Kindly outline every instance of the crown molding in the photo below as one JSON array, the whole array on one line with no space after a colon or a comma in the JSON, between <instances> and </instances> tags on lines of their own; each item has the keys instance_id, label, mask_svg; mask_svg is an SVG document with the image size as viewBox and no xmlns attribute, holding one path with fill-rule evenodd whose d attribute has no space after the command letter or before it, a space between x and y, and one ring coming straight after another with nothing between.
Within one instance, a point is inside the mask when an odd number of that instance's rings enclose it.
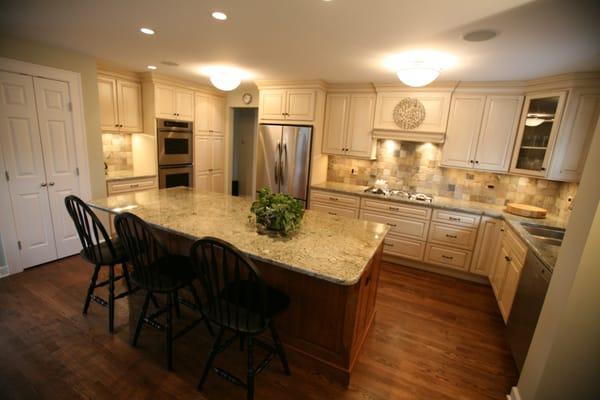
<instances>
[{"instance_id":1,"label":"crown molding","mask_svg":"<svg viewBox=\"0 0 600 400\"><path fill-rule=\"evenodd\" d=\"M342 82L337 82L335 83L327 83L327 92L336 93L345 92L349 92L358 93L356 92L365 93L370 93L375 94L376 92L374 85L371 83Z\"/></svg>"},{"instance_id":2,"label":"crown molding","mask_svg":"<svg viewBox=\"0 0 600 400\"><path fill-rule=\"evenodd\" d=\"M259 90L270 89L275 89L279 88L288 89L300 88L309 89L314 89L327 90L327 85L325 81L319 80L258 80L254 82Z\"/></svg>"},{"instance_id":3,"label":"crown molding","mask_svg":"<svg viewBox=\"0 0 600 400\"><path fill-rule=\"evenodd\" d=\"M221 97L225 97L226 93L220 91L210 86L200 84L200 83L170 76L155 72L145 72L140 74L143 82L156 83L179 87L185 89L192 90Z\"/></svg>"},{"instance_id":4,"label":"crown molding","mask_svg":"<svg viewBox=\"0 0 600 400\"><path fill-rule=\"evenodd\" d=\"M600 88L600 71L588 71L586 72L577 72L555 75L527 81L527 85L526 89L528 93L555 89L578 88Z\"/></svg>"},{"instance_id":5,"label":"crown molding","mask_svg":"<svg viewBox=\"0 0 600 400\"><path fill-rule=\"evenodd\" d=\"M397 92L412 92L453 91L459 83L458 81L435 81L426 86L422 87L412 87L404 84L399 81L394 81L392 82L374 82L373 85L377 92L388 92L392 91Z\"/></svg>"},{"instance_id":6,"label":"crown molding","mask_svg":"<svg viewBox=\"0 0 600 400\"><path fill-rule=\"evenodd\" d=\"M141 82L141 77L140 73L133 71L125 69L115 64L108 61L102 60L97 60L96 65L98 74L111 76L112 77Z\"/></svg>"}]
</instances>

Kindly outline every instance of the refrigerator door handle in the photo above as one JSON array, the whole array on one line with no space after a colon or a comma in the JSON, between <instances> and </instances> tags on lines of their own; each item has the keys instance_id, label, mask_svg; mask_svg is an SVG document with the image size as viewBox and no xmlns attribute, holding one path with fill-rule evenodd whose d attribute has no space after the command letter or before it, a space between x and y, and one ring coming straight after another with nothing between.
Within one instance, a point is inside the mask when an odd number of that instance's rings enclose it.
<instances>
[{"instance_id":1,"label":"refrigerator door handle","mask_svg":"<svg viewBox=\"0 0 600 400\"><path fill-rule=\"evenodd\" d=\"M283 154L281 159L280 168L280 181L282 185L284 182L284 163L287 170L287 163L288 159L287 154L287 143L283 143Z\"/></svg>"},{"instance_id":2,"label":"refrigerator door handle","mask_svg":"<svg viewBox=\"0 0 600 400\"><path fill-rule=\"evenodd\" d=\"M279 183L278 176L278 161L275 161L274 168L274 175L275 183L277 184Z\"/></svg>"}]
</instances>

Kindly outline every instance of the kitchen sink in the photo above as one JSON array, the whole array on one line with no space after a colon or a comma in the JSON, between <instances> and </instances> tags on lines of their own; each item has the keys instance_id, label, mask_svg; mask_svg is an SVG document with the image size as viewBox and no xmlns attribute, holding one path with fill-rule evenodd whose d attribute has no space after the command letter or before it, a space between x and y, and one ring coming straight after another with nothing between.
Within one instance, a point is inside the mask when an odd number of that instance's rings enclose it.
<instances>
[{"instance_id":1,"label":"kitchen sink","mask_svg":"<svg viewBox=\"0 0 600 400\"><path fill-rule=\"evenodd\" d=\"M523 227L532 237L550 245L560 246L564 237L565 229L540 225L529 223L522 222L521 224Z\"/></svg>"}]
</instances>

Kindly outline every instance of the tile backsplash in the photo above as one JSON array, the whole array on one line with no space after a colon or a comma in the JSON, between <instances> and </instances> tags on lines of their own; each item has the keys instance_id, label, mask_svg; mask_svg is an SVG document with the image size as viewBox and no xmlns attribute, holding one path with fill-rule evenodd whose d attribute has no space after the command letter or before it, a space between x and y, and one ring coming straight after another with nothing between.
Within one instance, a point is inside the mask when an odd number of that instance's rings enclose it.
<instances>
[{"instance_id":1,"label":"tile backsplash","mask_svg":"<svg viewBox=\"0 0 600 400\"><path fill-rule=\"evenodd\" d=\"M130 134L108 133L103 133L102 137L104 160L108 167L107 172L109 173L116 171L133 170L132 149L132 138Z\"/></svg>"},{"instance_id":2,"label":"tile backsplash","mask_svg":"<svg viewBox=\"0 0 600 400\"><path fill-rule=\"evenodd\" d=\"M377 144L377 157L375 161L353 159L341 156L329 156L328 167L328 180L363 185L372 185L376 179L385 179L391 188L428 193L437 196L502 205L511 202L525 203L546 208L550 214L566 218L570 214L568 197L574 198L578 188L577 184L560 182L502 174L471 171L440 167L441 153L441 145L426 143L404 142L390 140L379 140Z\"/></svg>"}]
</instances>

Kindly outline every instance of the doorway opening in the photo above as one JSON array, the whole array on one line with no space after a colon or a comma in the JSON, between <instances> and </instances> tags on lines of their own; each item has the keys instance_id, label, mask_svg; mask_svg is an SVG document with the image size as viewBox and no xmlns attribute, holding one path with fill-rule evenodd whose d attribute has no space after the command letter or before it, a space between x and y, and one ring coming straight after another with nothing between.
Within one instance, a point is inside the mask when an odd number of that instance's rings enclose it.
<instances>
[{"instance_id":1,"label":"doorway opening","mask_svg":"<svg viewBox=\"0 0 600 400\"><path fill-rule=\"evenodd\" d=\"M232 165L232 187L231 193L235 196L253 196L254 192L255 164L255 148L258 126L258 108L233 108L233 142Z\"/></svg>"}]
</instances>

